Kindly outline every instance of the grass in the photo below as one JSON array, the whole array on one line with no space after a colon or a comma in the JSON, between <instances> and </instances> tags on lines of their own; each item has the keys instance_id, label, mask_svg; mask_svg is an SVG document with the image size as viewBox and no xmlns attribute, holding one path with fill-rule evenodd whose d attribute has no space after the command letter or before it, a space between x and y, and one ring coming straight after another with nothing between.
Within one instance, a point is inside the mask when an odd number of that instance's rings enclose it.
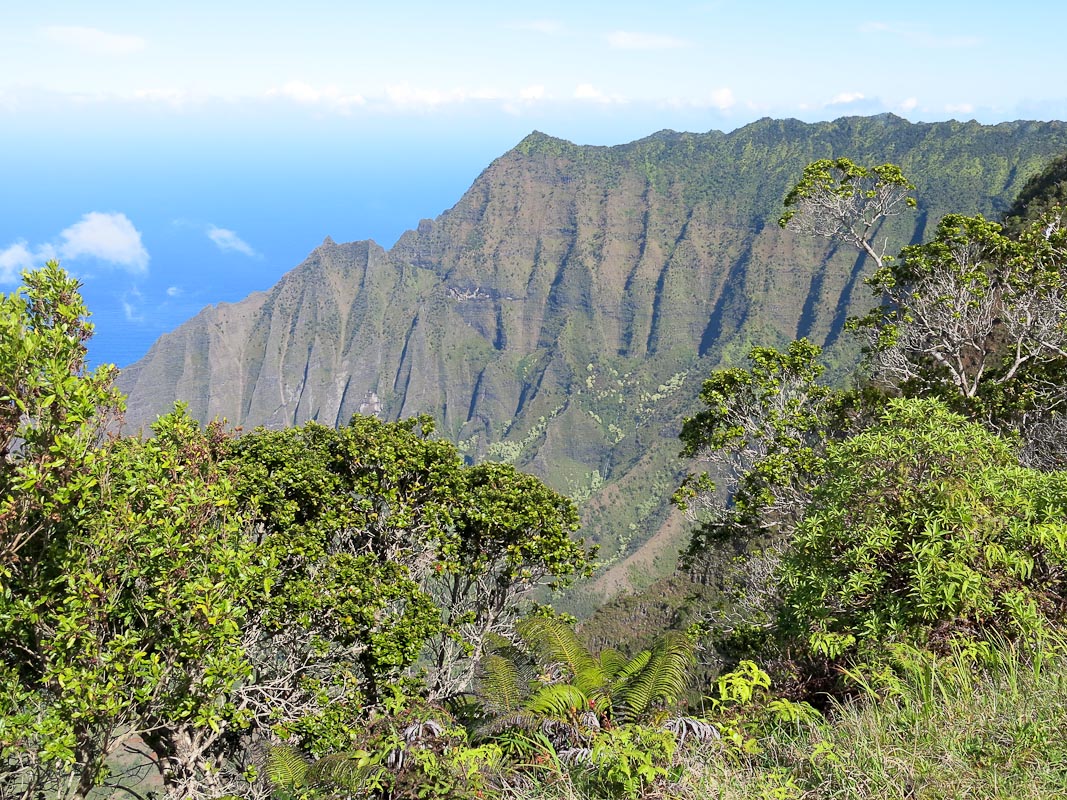
<instances>
[{"instance_id":1,"label":"grass","mask_svg":"<svg viewBox=\"0 0 1067 800\"><path fill-rule=\"evenodd\" d=\"M963 655L935 661L913 654L900 654L896 674L862 680L863 696L859 701L837 708L830 719L811 724L784 726L757 738L760 752L745 755L719 747L685 753L670 783L650 788L643 797L679 800L832 800L935 800L957 798L1033 800L1067 796L1067 657L1046 650L1025 652L1005 644L995 651L980 670ZM555 786L513 795L519 800L588 800L565 780Z\"/></svg>"},{"instance_id":2,"label":"grass","mask_svg":"<svg viewBox=\"0 0 1067 800\"><path fill-rule=\"evenodd\" d=\"M792 772L808 798L1044 798L1067 796L1067 658L1004 646L994 652L983 670L976 671L969 660L958 656L936 662L916 656L904 662L904 678L866 686L866 701L840 711L832 722L772 741L767 751Z\"/></svg>"}]
</instances>

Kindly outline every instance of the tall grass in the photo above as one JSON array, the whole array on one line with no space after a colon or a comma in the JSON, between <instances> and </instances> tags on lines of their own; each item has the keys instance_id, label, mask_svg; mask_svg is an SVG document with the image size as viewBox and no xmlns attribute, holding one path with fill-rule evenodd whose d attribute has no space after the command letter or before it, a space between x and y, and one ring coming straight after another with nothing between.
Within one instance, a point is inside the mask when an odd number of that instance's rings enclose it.
<instances>
[{"instance_id":1,"label":"tall grass","mask_svg":"<svg viewBox=\"0 0 1067 800\"><path fill-rule=\"evenodd\" d=\"M791 800L903 800L963 798L1030 800L1067 797L1067 657L1063 645L1026 649L1003 643L980 656L960 653L940 660L917 651L895 650L895 671L858 671L852 676L862 688L862 699L836 709L829 719L812 724L782 726L759 737L760 752L741 755L722 748L688 753L671 784L658 787L646 796L690 800ZM584 800L566 781L516 798Z\"/></svg>"}]
</instances>

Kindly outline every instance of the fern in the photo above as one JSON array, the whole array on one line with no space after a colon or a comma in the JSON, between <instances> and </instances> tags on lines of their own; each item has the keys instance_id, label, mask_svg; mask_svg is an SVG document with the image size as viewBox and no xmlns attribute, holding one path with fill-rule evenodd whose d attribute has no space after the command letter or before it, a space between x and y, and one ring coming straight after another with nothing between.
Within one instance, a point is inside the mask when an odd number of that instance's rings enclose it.
<instances>
[{"instance_id":1,"label":"fern","mask_svg":"<svg viewBox=\"0 0 1067 800\"><path fill-rule=\"evenodd\" d=\"M594 659L578 639L573 629L561 620L544 617L530 617L517 624L517 632L543 662L558 662L564 665L575 675L596 665Z\"/></svg>"},{"instance_id":2,"label":"fern","mask_svg":"<svg viewBox=\"0 0 1067 800\"><path fill-rule=\"evenodd\" d=\"M287 745L277 745L269 748L265 765L267 778L276 789L297 789L304 786L309 768L308 760L297 748Z\"/></svg>"},{"instance_id":3,"label":"fern","mask_svg":"<svg viewBox=\"0 0 1067 800\"><path fill-rule=\"evenodd\" d=\"M590 713L593 719L615 716L626 721L638 719L655 705L673 702L686 691L694 658L692 640L684 634L668 633L649 650L642 651L629 660L617 650L606 649L598 655L591 654L568 625L556 619L537 617L523 620L516 628L529 649L527 654L509 645L507 657L499 651L483 659L479 692L487 709L500 715L484 729L498 731L509 727L530 728L537 718L552 719L573 723L582 713ZM523 681L523 666L540 664L542 671L539 688L533 681ZM570 673L561 676L558 669Z\"/></svg>"},{"instance_id":4,"label":"fern","mask_svg":"<svg viewBox=\"0 0 1067 800\"><path fill-rule=\"evenodd\" d=\"M534 714L552 717L560 719L570 719L588 706L589 697L576 686L569 684L554 684L543 687L526 702L525 709Z\"/></svg>"},{"instance_id":5,"label":"fern","mask_svg":"<svg viewBox=\"0 0 1067 800\"><path fill-rule=\"evenodd\" d=\"M484 657L481 663L481 675L479 681L479 692L485 700L485 704L490 710L502 712L511 712L519 707L526 692L519 668L515 661L500 655L492 654Z\"/></svg>"},{"instance_id":6,"label":"fern","mask_svg":"<svg viewBox=\"0 0 1067 800\"><path fill-rule=\"evenodd\" d=\"M382 754L369 752L364 750L353 750L326 756L318 760L308 768L307 777L308 783L316 786L339 787L351 790L360 790L369 784L373 785L380 784L388 770L381 764Z\"/></svg>"},{"instance_id":7,"label":"fern","mask_svg":"<svg viewBox=\"0 0 1067 800\"><path fill-rule=\"evenodd\" d=\"M672 703L688 689L691 668L694 661L693 643L690 637L676 632L669 632L653 646L646 665L631 675L616 691L622 717L631 720L645 714L656 702Z\"/></svg>"},{"instance_id":8,"label":"fern","mask_svg":"<svg viewBox=\"0 0 1067 800\"><path fill-rule=\"evenodd\" d=\"M652 650L643 650L623 665L618 671L615 676L615 680L616 686L623 686L646 668L652 656Z\"/></svg>"},{"instance_id":9,"label":"fern","mask_svg":"<svg viewBox=\"0 0 1067 800\"><path fill-rule=\"evenodd\" d=\"M601 667L606 675L613 680L619 676L628 663L627 658L618 650L611 648L606 648L600 654L599 658Z\"/></svg>"}]
</instances>

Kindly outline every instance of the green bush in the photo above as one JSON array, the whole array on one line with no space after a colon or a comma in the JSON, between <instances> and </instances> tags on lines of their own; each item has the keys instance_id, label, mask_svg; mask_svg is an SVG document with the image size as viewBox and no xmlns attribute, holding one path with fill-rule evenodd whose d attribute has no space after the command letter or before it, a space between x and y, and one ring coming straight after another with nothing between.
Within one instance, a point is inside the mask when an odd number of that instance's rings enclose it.
<instances>
[{"instance_id":1,"label":"green bush","mask_svg":"<svg viewBox=\"0 0 1067 800\"><path fill-rule=\"evenodd\" d=\"M1038 472L1018 466L1011 445L932 400L895 400L890 403L880 423L862 434L829 447L825 481L816 490L783 564L786 629L803 638L814 652L832 659L849 652L878 650L886 640L911 641L937 650L956 638L981 639L993 630L1011 638L1041 636L1061 614L1065 585L1062 572L1067 564L1067 474Z\"/></svg>"}]
</instances>

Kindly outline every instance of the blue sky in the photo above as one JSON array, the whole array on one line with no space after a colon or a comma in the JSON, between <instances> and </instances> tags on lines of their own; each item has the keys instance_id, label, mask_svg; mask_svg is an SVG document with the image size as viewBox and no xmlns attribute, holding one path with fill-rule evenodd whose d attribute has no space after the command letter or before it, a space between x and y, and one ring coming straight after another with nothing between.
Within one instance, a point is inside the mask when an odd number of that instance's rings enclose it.
<instances>
[{"instance_id":1,"label":"blue sky","mask_svg":"<svg viewBox=\"0 0 1067 800\"><path fill-rule=\"evenodd\" d=\"M210 303L234 300L271 285L328 234L338 241L373 238L388 247L402 231L448 208L486 165L534 129L582 143L615 144L661 130L732 130L765 115L815 120L891 111L914 121L975 118L982 122L1067 118L1062 41L1067 5L1057 2L899 2L888 4L765 2L392 2L109 2L0 2L0 177L0 290L13 289L21 269L53 256L82 278L98 329L91 355L123 365L139 357L154 339Z\"/></svg>"}]
</instances>

